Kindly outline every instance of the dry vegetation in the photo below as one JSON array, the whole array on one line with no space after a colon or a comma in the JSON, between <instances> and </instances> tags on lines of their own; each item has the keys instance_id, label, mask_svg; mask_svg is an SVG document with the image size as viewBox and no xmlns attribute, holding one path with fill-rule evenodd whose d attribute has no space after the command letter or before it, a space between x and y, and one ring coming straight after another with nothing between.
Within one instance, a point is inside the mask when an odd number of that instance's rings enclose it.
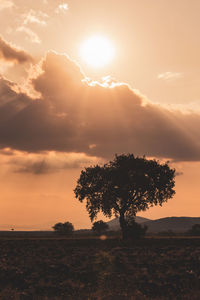
<instances>
[{"instance_id":1,"label":"dry vegetation","mask_svg":"<svg viewBox=\"0 0 200 300\"><path fill-rule=\"evenodd\" d=\"M17 299L55 299L141 299L200 299L200 238L147 238L141 241L125 243L117 239L108 239L103 241L99 239L85 239L27 238L0 238L0 300Z\"/></svg>"}]
</instances>

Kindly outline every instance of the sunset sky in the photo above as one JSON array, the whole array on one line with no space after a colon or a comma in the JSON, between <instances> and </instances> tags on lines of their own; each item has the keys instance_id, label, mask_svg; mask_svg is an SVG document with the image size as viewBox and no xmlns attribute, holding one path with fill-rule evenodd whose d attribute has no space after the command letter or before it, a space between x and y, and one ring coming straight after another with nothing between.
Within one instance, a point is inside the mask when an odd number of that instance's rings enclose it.
<instances>
[{"instance_id":1,"label":"sunset sky","mask_svg":"<svg viewBox=\"0 0 200 300\"><path fill-rule=\"evenodd\" d=\"M8 225L14 227L35 225L44 228L59 221L71 221L76 228L89 228L91 224L84 205L74 198L73 190L82 169L87 166L106 162L114 158L115 153L131 153L170 162L170 166L177 168L176 187L176 196L161 207L152 208L138 215L153 219L170 216L200 216L200 50L199 20L200 0L124 0L70 0L66 1L54 0L0 0L0 157L1 161L0 176L0 229Z\"/></svg>"}]
</instances>

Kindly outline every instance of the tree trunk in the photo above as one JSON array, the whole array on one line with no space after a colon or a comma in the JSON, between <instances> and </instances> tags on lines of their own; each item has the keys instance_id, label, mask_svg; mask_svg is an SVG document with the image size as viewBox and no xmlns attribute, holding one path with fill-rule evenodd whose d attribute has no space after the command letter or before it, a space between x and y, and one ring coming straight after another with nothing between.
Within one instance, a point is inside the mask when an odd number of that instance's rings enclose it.
<instances>
[{"instance_id":1,"label":"tree trunk","mask_svg":"<svg viewBox=\"0 0 200 300\"><path fill-rule=\"evenodd\" d=\"M120 218L119 219L120 225L122 232L122 238L123 240L127 239L128 235L127 237L127 226L126 221L124 215L125 214L121 212L120 214Z\"/></svg>"}]
</instances>

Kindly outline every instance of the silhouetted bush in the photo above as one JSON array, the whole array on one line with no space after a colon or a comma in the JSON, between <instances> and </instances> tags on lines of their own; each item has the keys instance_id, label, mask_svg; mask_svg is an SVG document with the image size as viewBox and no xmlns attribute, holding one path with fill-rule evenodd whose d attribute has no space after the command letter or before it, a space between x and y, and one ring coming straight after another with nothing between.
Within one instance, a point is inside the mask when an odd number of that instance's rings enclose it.
<instances>
[{"instance_id":1,"label":"silhouetted bush","mask_svg":"<svg viewBox=\"0 0 200 300\"><path fill-rule=\"evenodd\" d=\"M100 221L94 222L92 228L93 232L98 235L104 234L109 228L108 224L101 220Z\"/></svg>"},{"instance_id":2,"label":"silhouetted bush","mask_svg":"<svg viewBox=\"0 0 200 300\"><path fill-rule=\"evenodd\" d=\"M68 236L72 235L74 231L74 227L72 223L68 222L63 223L59 222L60 223L57 223L52 227L56 233L63 235L68 235Z\"/></svg>"},{"instance_id":3,"label":"silhouetted bush","mask_svg":"<svg viewBox=\"0 0 200 300\"><path fill-rule=\"evenodd\" d=\"M143 226L137 223L136 223L134 218L132 218L127 220L127 232L128 238L135 240L133 239L139 239L144 237L146 233L147 229L147 226L145 225Z\"/></svg>"}]
</instances>

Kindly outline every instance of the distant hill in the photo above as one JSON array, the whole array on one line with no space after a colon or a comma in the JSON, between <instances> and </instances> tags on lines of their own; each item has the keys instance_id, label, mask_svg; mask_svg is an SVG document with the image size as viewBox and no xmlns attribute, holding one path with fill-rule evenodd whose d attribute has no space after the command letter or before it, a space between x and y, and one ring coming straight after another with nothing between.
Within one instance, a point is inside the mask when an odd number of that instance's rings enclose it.
<instances>
[{"instance_id":1,"label":"distant hill","mask_svg":"<svg viewBox=\"0 0 200 300\"><path fill-rule=\"evenodd\" d=\"M195 224L200 224L200 217L169 217L153 220L137 216L136 217L136 222L140 224L145 225L148 227L148 232L157 233L159 232L171 230L175 232L180 232L180 233L188 231ZM112 230L116 231L120 229L119 220L119 218L116 218L109 221L107 223L109 226L110 230Z\"/></svg>"},{"instance_id":2,"label":"distant hill","mask_svg":"<svg viewBox=\"0 0 200 300\"><path fill-rule=\"evenodd\" d=\"M163 218L155 220L150 220L143 223L145 226L146 224L148 228L148 232L152 232L154 233L171 230L175 232L185 232L189 230L194 224L200 224L200 217L165 217L167 218Z\"/></svg>"},{"instance_id":3,"label":"distant hill","mask_svg":"<svg viewBox=\"0 0 200 300\"><path fill-rule=\"evenodd\" d=\"M114 218L116 219L112 219L112 220L107 222L108 226L109 224L109 229L115 231L119 230L120 229L119 218ZM136 217L136 222L140 224L145 222L152 221L149 219L137 216Z\"/></svg>"}]
</instances>

